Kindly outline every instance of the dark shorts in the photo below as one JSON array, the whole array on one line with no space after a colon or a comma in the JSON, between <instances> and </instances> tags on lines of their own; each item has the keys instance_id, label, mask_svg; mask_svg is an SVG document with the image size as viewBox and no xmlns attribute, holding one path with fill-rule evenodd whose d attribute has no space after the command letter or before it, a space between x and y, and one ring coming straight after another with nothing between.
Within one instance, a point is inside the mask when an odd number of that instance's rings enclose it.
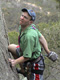
<instances>
[{"instance_id":1,"label":"dark shorts","mask_svg":"<svg viewBox=\"0 0 60 80\"><path fill-rule=\"evenodd\" d=\"M43 80L43 74L40 73L42 72L38 73L40 71L44 72L42 71L44 71L43 67L41 67L39 66L44 64L42 63L44 62L40 61L36 63L33 63L33 66L32 66L34 70L35 70L39 71L37 73L31 72L30 76L29 76L28 80Z\"/></svg>"},{"instance_id":2,"label":"dark shorts","mask_svg":"<svg viewBox=\"0 0 60 80\"><path fill-rule=\"evenodd\" d=\"M43 75L31 73L30 78L29 76L29 80L43 80Z\"/></svg>"},{"instance_id":3,"label":"dark shorts","mask_svg":"<svg viewBox=\"0 0 60 80\"><path fill-rule=\"evenodd\" d=\"M28 80L43 80L43 73L45 68L44 59L42 55L41 54L41 59L37 62L36 63L32 63L32 66L30 76L29 74Z\"/></svg>"},{"instance_id":4,"label":"dark shorts","mask_svg":"<svg viewBox=\"0 0 60 80\"><path fill-rule=\"evenodd\" d=\"M20 48L18 46L16 49L16 54L19 59L20 56Z\"/></svg>"}]
</instances>

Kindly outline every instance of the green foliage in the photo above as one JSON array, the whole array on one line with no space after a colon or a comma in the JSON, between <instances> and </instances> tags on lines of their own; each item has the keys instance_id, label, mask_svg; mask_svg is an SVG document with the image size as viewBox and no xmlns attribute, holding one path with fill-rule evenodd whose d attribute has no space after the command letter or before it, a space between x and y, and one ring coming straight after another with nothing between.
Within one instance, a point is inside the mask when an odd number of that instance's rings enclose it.
<instances>
[{"instance_id":1,"label":"green foliage","mask_svg":"<svg viewBox=\"0 0 60 80\"><path fill-rule=\"evenodd\" d=\"M44 36L47 41L49 49L52 51L55 51L59 56L60 54L60 21L58 22L54 22L46 24L48 23L44 23L38 24L39 30ZM44 75L45 77L51 75L51 68L55 67L57 64L56 62L56 64L54 63L49 59L45 56L46 51L45 53L44 49L42 52L45 60L45 74ZM53 77L52 80L55 80ZM46 74L47 72L47 76ZM55 66L54 67L54 65L55 65Z\"/></svg>"},{"instance_id":2,"label":"green foliage","mask_svg":"<svg viewBox=\"0 0 60 80\"><path fill-rule=\"evenodd\" d=\"M37 26L39 30L40 31L44 31L42 30L48 27L50 27L50 25L46 23L42 23L44 22L37 24Z\"/></svg>"},{"instance_id":3,"label":"green foliage","mask_svg":"<svg viewBox=\"0 0 60 80\"><path fill-rule=\"evenodd\" d=\"M18 44L18 32L14 31L10 32L8 32L8 36L11 44L14 43L14 44Z\"/></svg>"},{"instance_id":4,"label":"green foliage","mask_svg":"<svg viewBox=\"0 0 60 80\"><path fill-rule=\"evenodd\" d=\"M41 23L37 25L40 32L43 34L47 41L50 49L53 50L54 50L59 53L60 43L60 21L58 22L54 22L46 24L48 23Z\"/></svg>"}]
</instances>

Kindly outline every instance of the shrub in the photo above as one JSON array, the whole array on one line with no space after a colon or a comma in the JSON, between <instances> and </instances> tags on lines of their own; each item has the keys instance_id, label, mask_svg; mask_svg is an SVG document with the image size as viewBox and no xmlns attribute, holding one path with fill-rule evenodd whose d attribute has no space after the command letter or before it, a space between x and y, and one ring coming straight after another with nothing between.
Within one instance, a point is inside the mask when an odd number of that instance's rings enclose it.
<instances>
[{"instance_id":1,"label":"shrub","mask_svg":"<svg viewBox=\"0 0 60 80\"><path fill-rule=\"evenodd\" d=\"M8 32L8 34L9 40L11 44L14 43L14 44L18 44L18 32L14 31L10 31L12 32Z\"/></svg>"}]
</instances>

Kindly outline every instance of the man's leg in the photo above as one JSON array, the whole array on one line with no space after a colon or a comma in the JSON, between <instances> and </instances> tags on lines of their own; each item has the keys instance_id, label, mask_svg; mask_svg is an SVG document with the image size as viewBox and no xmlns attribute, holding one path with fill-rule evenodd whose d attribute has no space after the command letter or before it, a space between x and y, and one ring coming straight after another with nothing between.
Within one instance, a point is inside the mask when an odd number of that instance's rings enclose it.
<instances>
[{"instance_id":1,"label":"man's leg","mask_svg":"<svg viewBox=\"0 0 60 80\"><path fill-rule=\"evenodd\" d=\"M20 54L19 47L19 46L14 44L10 44L8 47L8 51L12 53L12 54L15 59L19 57L19 52ZM24 69L23 63L18 64L20 65L21 70L17 69L18 74L19 72L19 71L23 73L25 72Z\"/></svg>"},{"instance_id":2,"label":"man's leg","mask_svg":"<svg viewBox=\"0 0 60 80\"><path fill-rule=\"evenodd\" d=\"M17 58L16 51L16 47L18 46L14 44L10 44L8 47L8 51L11 52L14 58Z\"/></svg>"}]
</instances>

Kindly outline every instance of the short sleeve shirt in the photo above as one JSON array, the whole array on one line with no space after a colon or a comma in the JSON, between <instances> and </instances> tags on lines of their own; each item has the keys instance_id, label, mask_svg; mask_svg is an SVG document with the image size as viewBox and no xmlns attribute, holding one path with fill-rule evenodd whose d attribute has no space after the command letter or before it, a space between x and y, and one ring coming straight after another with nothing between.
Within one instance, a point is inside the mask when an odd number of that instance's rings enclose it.
<instances>
[{"instance_id":1,"label":"short sleeve shirt","mask_svg":"<svg viewBox=\"0 0 60 80\"><path fill-rule=\"evenodd\" d=\"M35 27L36 30L38 34L39 38L40 38L42 34L37 30L39 29L37 29L35 24L30 25L33 27Z\"/></svg>"},{"instance_id":2,"label":"short sleeve shirt","mask_svg":"<svg viewBox=\"0 0 60 80\"><path fill-rule=\"evenodd\" d=\"M40 33L40 37L41 36L40 32L38 35L38 31L36 31L36 30L31 28L32 26L31 24L30 26L26 28L24 32L21 33L21 26L20 29L19 29L21 34L20 35L20 47L22 51L20 56L23 56L27 58L34 59L38 58L40 56L41 50L41 46L39 42L39 35Z\"/></svg>"}]
</instances>

